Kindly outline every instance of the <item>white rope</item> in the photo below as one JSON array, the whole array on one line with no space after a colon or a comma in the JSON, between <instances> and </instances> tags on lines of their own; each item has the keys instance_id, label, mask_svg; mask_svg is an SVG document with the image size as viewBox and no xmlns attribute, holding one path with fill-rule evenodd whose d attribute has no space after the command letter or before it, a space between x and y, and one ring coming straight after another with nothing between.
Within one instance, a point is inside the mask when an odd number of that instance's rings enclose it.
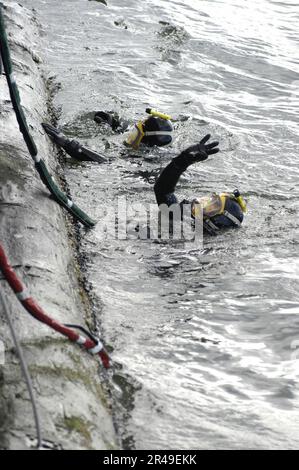
<instances>
[{"instance_id":1,"label":"white rope","mask_svg":"<svg viewBox=\"0 0 299 470\"><path fill-rule=\"evenodd\" d=\"M22 292L18 293L16 293L16 297L22 302L29 299L31 297L28 290L26 289L25 288Z\"/></svg>"},{"instance_id":2,"label":"white rope","mask_svg":"<svg viewBox=\"0 0 299 470\"><path fill-rule=\"evenodd\" d=\"M98 342L96 346L88 350L89 353L94 354L94 355L99 353L103 348L103 344L98 340Z\"/></svg>"},{"instance_id":3,"label":"white rope","mask_svg":"<svg viewBox=\"0 0 299 470\"><path fill-rule=\"evenodd\" d=\"M80 345L84 345L86 341L86 338L82 336L79 336L76 342L76 343Z\"/></svg>"}]
</instances>

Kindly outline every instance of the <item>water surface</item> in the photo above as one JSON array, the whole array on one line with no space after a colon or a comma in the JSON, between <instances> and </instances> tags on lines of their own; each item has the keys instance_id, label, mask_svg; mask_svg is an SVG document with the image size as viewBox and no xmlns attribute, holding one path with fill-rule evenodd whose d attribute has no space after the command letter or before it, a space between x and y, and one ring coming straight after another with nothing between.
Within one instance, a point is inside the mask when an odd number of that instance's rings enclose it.
<instances>
[{"instance_id":1,"label":"water surface","mask_svg":"<svg viewBox=\"0 0 299 470\"><path fill-rule=\"evenodd\" d=\"M146 0L108 0L108 5L86 0L23 0L23 5L34 6L43 28L43 55L48 71L62 84L54 104L61 107L60 124L67 133L106 153L111 162L106 165L70 163L66 170L73 197L94 217L100 219L107 204L113 207L118 196L125 196L127 200L154 203L153 184L160 171L179 150L197 141L208 132L220 141L221 152L204 163L193 166L182 178L178 190L179 197L201 196L208 192L239 189L248 200L249 212L241 230L226 233L205 241L204 250L185 250L175 246L142 241L102 240L99 228L82 233L82 250L88 259L87 274L101 305L99 315L105 340L113 347L113 358L122 368L116 368L111 382L118 402L117 423L124 447L142 449L299 448L299 351L299 347L298 180L298 100L299 70L298 37L299 8L296 1L253 0L240 3L235 0ZM124 156L122 137L97 126L92 120L94 110L115 110L125 117L134 120L143 117L146 106L157 108L176 117L176 140L171 148L147 153L143 159Z\"/></svg>"}]
</instances>

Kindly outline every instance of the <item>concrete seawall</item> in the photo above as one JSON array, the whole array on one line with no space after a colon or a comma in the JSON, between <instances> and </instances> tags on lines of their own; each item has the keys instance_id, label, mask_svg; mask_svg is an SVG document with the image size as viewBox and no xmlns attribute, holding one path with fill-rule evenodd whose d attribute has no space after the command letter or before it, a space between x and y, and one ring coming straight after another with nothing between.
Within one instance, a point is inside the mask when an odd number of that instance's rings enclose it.
<instances>
[{"instance_id":1,"label":"concrete seawall","mask_svg":"<svg viewBox=\"0 0 299 470\"><path fill-rule=\"evenodd\" d=\"M0 239L15 270L33 296L48 314L62 323L73 323L84 324L91 314L87 298L78 280L78 268L67 226L69 219L61 208L50 198L47 190L41 182L19 131L8 93L5 76L0 75ZM18 302L5 281L1 277L0 287L7 300L13 321L22 344L32 377L40 413L43 438L65 449L110 449L118 446L113 425L109 402L99 379L98 370L99 361L31 317ZM4 13L16 79L19 86L22 103L33 136L41 156L45 161L52 174L58 178L62 171L53 150L40 125L42 121L49 120L47 113L48 94L42 75L42 65L34 50L39 38L38 25L30 12L15 2L3 1ZM0 312L0 337L5 347L5 364L0 366L0 448L11 449L24 449L32 447L35 431L31 406L19 365L2 312Z\"/></svg>"}]
</instances>

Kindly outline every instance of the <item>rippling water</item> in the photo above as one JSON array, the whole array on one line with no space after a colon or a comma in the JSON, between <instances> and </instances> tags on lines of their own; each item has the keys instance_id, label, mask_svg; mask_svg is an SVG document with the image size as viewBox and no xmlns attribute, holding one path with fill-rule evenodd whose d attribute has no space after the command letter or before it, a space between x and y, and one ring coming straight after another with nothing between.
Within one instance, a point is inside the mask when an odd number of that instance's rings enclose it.
<instances>
[{"instance_id":1,"label":"rippling water","mask_svg":"<svg viewBox=\"0 0 299 470\"><path fill-rule=\"evenodd\" d=\"M297 1L252 0L248 1L150 0L108 0L108 8L97 2L81 0L23 0L23 4L35 7L43 29L44 56L49 70L62 85L54 103L62 109L60 124L67 133L106 153L110 160L108 165L69 164L67 174L73 196L92 215L101 218L104 204L115 204L116 196L123 195L130 201L154 202L153 184L162 167L180 150L210 132L221 141L221 152L204 163L192 167L182 179L177 193L183 197L239 188L248 200L249 212L242 229L206 241L202 251L185 251L172 246L139 241L102 241L98 229L82 234L82 250L88 258L88 275L102 306L100 314L105 339L113 348L113 358L123 367L116 370L113 377L114 392L118 401L117 420L124 447L143 449L240 448L296 448L299 444L299 372L298 213L299 205L298 134L299 60L298 36L299 10ZM148 104L176 117L176 141L171 149L146 154L145 158L132 158L124 155L121 138L99 128L91 119L91 111L113 109L134 120L142 116Z\"/></svg>"}]
</instances>

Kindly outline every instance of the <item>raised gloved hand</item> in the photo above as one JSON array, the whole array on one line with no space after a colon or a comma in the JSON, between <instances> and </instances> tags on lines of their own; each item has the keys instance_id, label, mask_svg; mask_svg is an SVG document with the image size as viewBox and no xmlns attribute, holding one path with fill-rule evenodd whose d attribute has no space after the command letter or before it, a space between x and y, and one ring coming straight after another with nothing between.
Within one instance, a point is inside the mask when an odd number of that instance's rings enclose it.
<instances>
[{"instance_id":1,"label":"raised gloved hand","mask_svg":"<svg viewBox=\"0 0 299 470\"><path fill-rule=\"evenodd\" d=\"M199 143L189 147L182 152L179 156L174 159L175 163L182 167L186 168L192 164L198 162L206 160L208 156L219 152L219 147L218 149L219 142L215 141L208 144L207 143L211 136L210 134L207 134Z\"/></svg>"}]
</instances>

